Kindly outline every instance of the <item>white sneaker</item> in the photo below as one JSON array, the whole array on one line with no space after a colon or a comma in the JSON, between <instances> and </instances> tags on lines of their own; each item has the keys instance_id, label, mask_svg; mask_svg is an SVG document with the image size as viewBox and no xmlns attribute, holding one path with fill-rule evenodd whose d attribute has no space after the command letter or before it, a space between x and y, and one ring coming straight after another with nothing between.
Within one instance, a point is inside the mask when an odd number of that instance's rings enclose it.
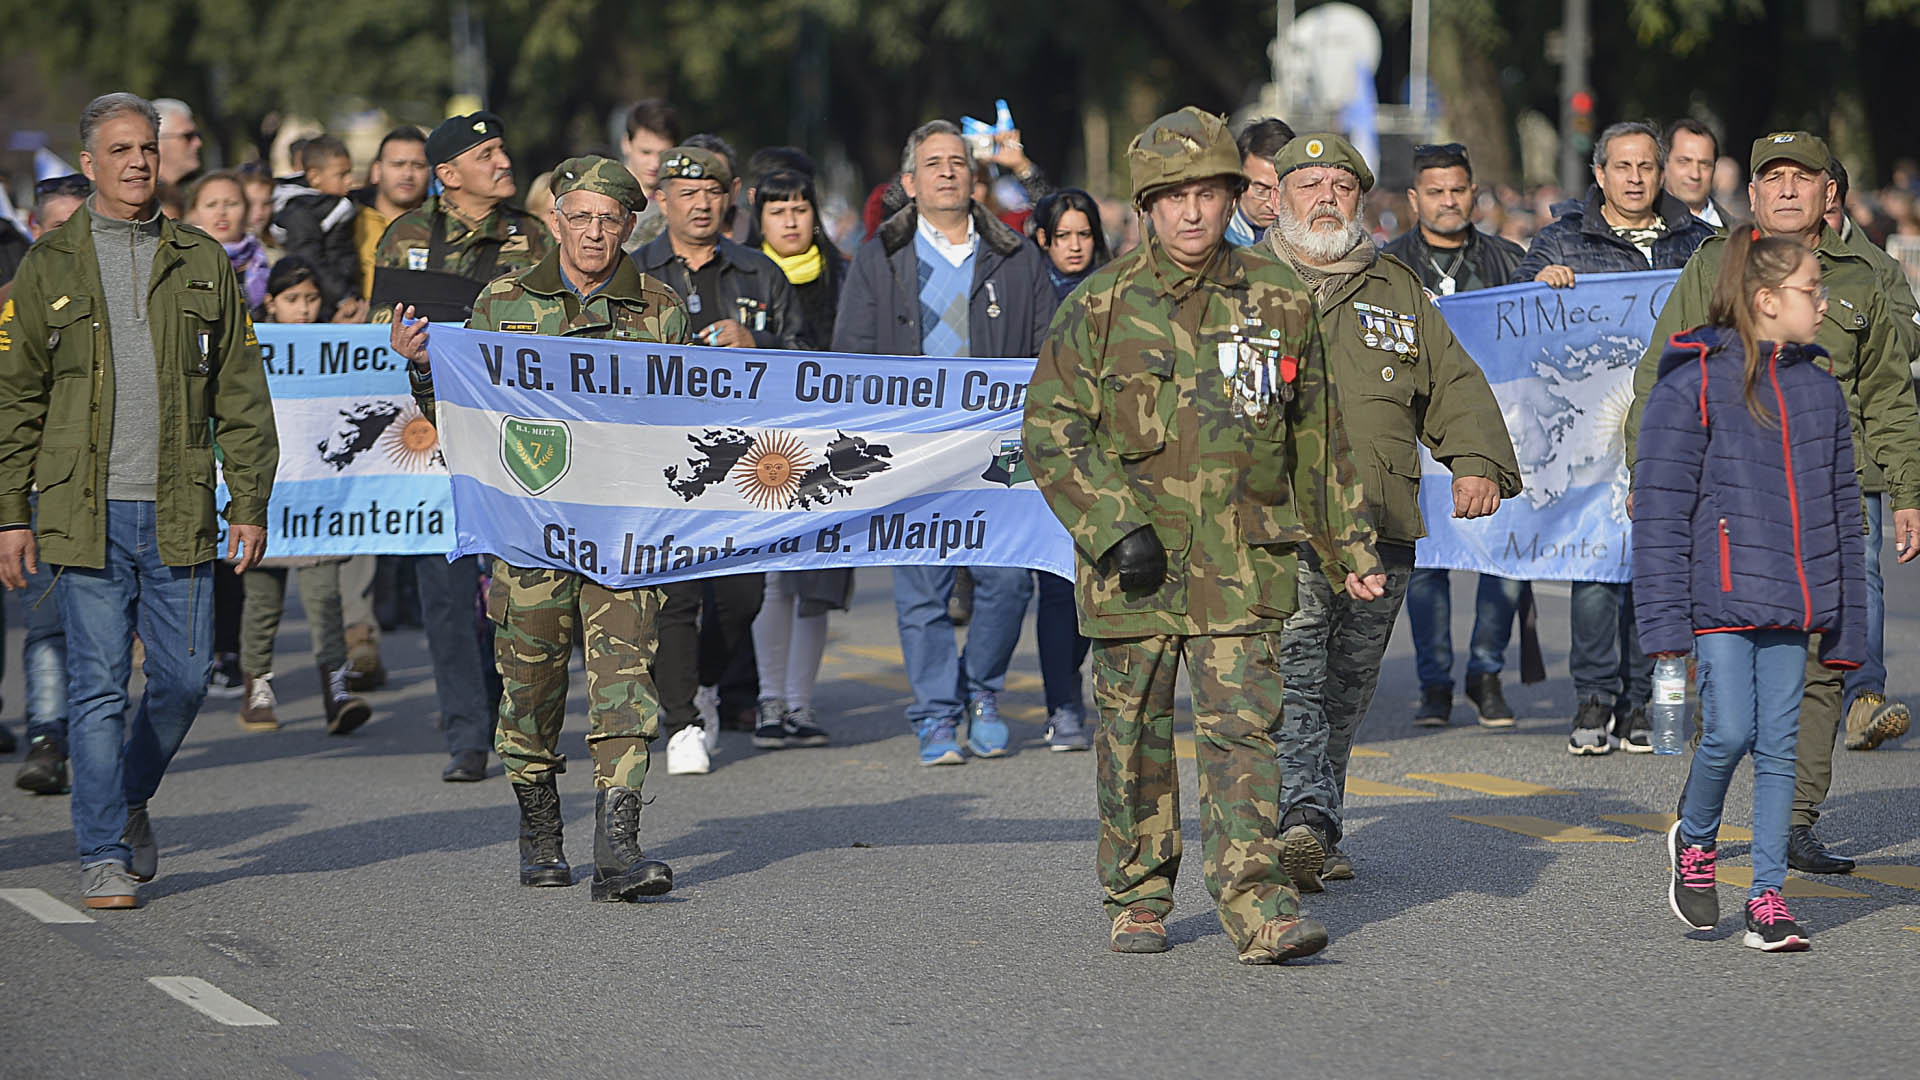
<instances>
[{"instance_id":1,"label":"white sneaker","mask_svg":"<svg viewBox=\"0 0 1920 1080\"><path fill-rule=\"evenodd\" d=\"M697 692L694 704L703 729L707 753L710 754L717 750L719 744L720 722L720 694L717 686L701 686Z\"/></svg>"},{"instance_id":2,"label":"white sneaker","mask_svg":"<svg viewBox=\"0 0 1920 1080\"><path fill-rule=\"evenodd\" d=\"M689 726L675 733L669 740L667 748L667 773L671 775L708 774L711 770L711 762L704 732L701 728Z\"/></svg>"}]
</instances>

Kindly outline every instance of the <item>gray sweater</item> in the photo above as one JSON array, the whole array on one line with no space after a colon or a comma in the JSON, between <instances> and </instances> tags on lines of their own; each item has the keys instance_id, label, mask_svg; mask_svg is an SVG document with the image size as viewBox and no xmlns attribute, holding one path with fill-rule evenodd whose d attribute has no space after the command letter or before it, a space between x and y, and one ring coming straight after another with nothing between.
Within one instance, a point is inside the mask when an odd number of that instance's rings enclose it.
<instances>
[{"instance_id":1,"label":"gray sweater","mask_svg":"<svg viewBox=\"0 0 1920 1080\"><path fill-rule=\"evenodd\" d=\"M108 500L155 501L159 447L158 384L155 353L145 300L159 241L159 211L148 221L132 222L107 217L95 211L91 216L93 239L108 313L113 366L114 394L107 486Z\"/></svg>"}]
</instances>

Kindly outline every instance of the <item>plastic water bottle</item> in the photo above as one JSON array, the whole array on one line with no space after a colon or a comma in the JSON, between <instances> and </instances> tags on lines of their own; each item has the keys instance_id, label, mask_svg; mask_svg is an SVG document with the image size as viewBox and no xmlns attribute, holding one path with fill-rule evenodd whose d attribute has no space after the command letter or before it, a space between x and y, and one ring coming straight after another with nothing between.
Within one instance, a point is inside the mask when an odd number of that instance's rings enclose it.
<instances>
[{"instance_id":1,"label":"plastic water bottle","mask_svg":"<svg viewBox=\"0 0 1920 1080\"><path fill-rule=\"evenodd\" d=\"M1664 657L1657 661L1653 674L1651 700L1649 704L1649 718L1652 730L1651 738L1653 753L1672 756L1681 753L1684 743L1684 712L1686 696L1686 661L1684 657Z\"/></svg>"}]
</instances>

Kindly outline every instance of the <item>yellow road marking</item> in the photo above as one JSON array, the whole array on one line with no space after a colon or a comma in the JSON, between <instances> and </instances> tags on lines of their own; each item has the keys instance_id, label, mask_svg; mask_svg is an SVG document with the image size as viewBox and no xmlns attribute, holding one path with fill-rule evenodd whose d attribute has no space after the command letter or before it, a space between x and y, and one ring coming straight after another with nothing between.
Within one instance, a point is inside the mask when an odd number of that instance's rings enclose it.
<instances>
[{"instance_id":1,"label":"yellow road marking","mask_svg":"<svg viewBox=\"0 0 1920 1080\"><path fill-rule=\"evenodd\" d=\"M1458 820L1484 825L1556 843L1631 843L1633 838L1603 833L1583 826L1568 824L1537 817L1521 815L1505 816L1486 816L1452 815Z\"/></svg>"},{"instance_id":2,"label":"yellow road marking","mask_svg":"<svg viewBox=\"0 0 1920 1080\"><path fill-rule=\"evenodd\" d=\"M1920 932L1920 926L1910 926L1903 928L1909 931Z\"/></svg>"},{"instance_id":3,"label":"yellow road marking","mask_svg":"<svg viewBox=\"0 0 1920 1080\"><path fill-rule=\"evenodd\" d=\"M1841 889L1810 880L1789 875L1786 879L1783 895L1787 897L1812 898L1868 898L1868 894ZM1745 867L1720 866L1716 871L1716 883L1725 886L1732 886L1744 889L1752 886L1752 869Z\"/></svg>"},{"instance_id":4,"label":"yellow road marking","mask_svg":"<svg viewBox=\"0 0 1920 1080\"><path fill-rule=\"evenodd\" d=\"M881 661L904 666L904 657L898 646L872 646L852 644L842 644L837 646L838 650L868 659Z\"/></svg>"},{"instance_id":5,"label":"yellow road marking","mask_svg":"<svg viewBox=\"0 0 1920 1080\"><path fill-rule=\"evenodd\" d=\"M1387 783L1372 781L1349 776L1345 784L1345 793L1350 796L1389 797L1436 797L1436 793Z\"/></svg>"},{"instance_id":6,"label":"yellow road marking","mask_svg":"<svg viewBox=\"0 0 1920 1080\"><path fill-rule=\"evenodd\" d=\"M1444 773L1406 773L1408 779L1422 780L1490 795L1505 797L1536 795L1570 795L1574 792L1488 774L1472 772L1448 772Z\"/></svg>"},{"instance_id":7,"label":"yellow road marking","mask_svg":"<svg viewBox=\"0 0 1920 1080\"><path fill-rule=\"evenodd\" d=\"M1920 890L1920 866L1901 864L1858 865L1852 875L1882 883L1910 889Z\"/></svg>"},{"instance_id":8,"label":"yellow road marking","mask_svg":"<svg viewBox=\"0 0 1920 1080\"><path fill-rule=\"evenodd\" d=\"M1386 758L1390 756L1388 752L1367 747L1356 747L1350 749L1350 756L1354 758Z\"/></svg>"},{"instance_id":9,"label":"yellow road marking","mask_svg":"<svg viewBox=\"0 0 1920 1080\"><path fill-rule=\"evenodd\" d=\"M1676 819L1674 814L1645 813L1641 814L1619 814L1601 815L1603 820L1627 825L1663 834L1668 831ZM1752 841L1752 835L1749 829L1722 823L1717 834L1717 842L1747 843Z\"/></svg>"}]
</instances>

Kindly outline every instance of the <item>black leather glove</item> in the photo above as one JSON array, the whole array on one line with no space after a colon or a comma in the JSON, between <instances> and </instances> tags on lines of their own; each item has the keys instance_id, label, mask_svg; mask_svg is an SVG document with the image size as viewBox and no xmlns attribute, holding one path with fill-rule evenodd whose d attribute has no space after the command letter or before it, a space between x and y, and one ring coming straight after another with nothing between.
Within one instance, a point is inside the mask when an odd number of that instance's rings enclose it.
<instances>
[{"instance_id":1,"label":"black leather glove","mask_svg":"<svg viewBox=\"0 0 1920 1080\"><path fill-rule=\"evenodd\" d=\"M1125 536L1104 555L1101 561L1102 573L1118 572L1121 589L1125 592L1158 590L1165 581L1167 574L1167 559L1164 547L1150 526L1141 526Z\"/></svg>"}]
</instances>

